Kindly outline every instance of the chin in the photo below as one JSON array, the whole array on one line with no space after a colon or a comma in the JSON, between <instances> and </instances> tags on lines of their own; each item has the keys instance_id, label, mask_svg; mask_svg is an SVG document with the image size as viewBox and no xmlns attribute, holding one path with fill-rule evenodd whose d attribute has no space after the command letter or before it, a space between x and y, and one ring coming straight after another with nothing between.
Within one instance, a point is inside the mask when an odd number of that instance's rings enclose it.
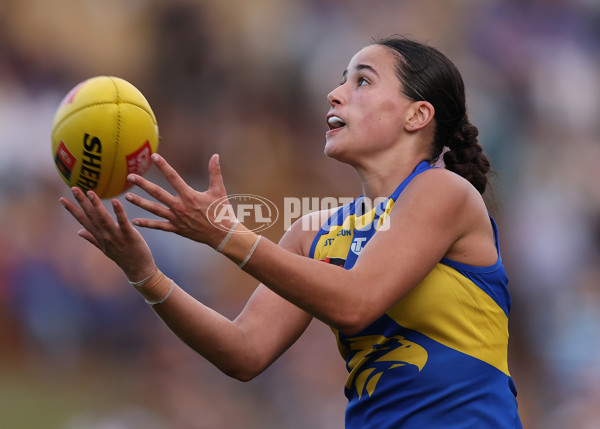
<instances>
[{"instance_id":1,"label":"chin","mask_svg":"<svg viewBox=\"0 0 600 429\"><path fill-rule=\"evenodd\" d=\"M334 144L330 144L328 141L325 145L324 149L324 153L328 158L337 159L337 158L340 154L340 148L336 147Z\"/></svg>"},{"instance_id":2,"label":"chin","mask_svg":"<svg viewBox=\"0 0 600 429\"><path fill-rule=\"evenodd\" d=\"M335 160L342 163L352 165L353 163L350 154L349 154L341 148L333 145L329 145L325 144L324 153L327 157Z\"/></svg>"}]
</instances>

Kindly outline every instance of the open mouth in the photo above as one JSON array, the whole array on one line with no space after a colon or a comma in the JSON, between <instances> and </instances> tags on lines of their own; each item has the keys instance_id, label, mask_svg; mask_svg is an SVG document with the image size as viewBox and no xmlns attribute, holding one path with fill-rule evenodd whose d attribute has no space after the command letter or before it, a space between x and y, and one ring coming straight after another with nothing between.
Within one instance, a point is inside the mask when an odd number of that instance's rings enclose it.
<instances>
[{"instance_id":1,"label":"open mouth","mask_svg":"<svg viewBox=\"0 0 600 429\"><path fill-rule=\"evenodd\" d=\"M328 117L327 121L329 126L329 129L332 130L338 129L344 127L346 124L342 119L337 116L333 115L333 116Z\"/></svg>"}]
</instances>

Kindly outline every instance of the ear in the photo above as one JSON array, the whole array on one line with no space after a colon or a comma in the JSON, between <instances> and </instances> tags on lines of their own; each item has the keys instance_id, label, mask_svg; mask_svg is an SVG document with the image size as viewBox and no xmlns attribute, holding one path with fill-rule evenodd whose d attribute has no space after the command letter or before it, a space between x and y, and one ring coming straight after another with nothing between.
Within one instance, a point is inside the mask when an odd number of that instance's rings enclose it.
<instances>
[{"instance_id":1,"label":"ear","mask_svg":"<svg viewBox=\"0 0 600 429\"><path fill-rule=\"evenodd\" d=\"M412 104L407 111L407 119L405 123L405 130L408 132L414 132L424 128L433 121L435 110L432 104L426 101L417 101Z\"/></svg>"}]
</instances>

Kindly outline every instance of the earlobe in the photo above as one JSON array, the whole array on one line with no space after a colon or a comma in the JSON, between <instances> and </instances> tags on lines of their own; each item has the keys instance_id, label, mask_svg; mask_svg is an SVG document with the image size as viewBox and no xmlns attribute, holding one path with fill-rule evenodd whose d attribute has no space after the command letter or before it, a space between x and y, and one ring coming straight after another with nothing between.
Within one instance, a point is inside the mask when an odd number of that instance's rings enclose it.
<instances>
[{"instance_id":1,"label":"earlobe","mask_svg":"<svg viewBox=\"0 0 600 429\"><path fill-rule=\"evenodd\" d=\"M406 131L413 132L421 129L427 126L433 119L435 112L434 108L431 103L424 101L415 102L409 113L409 116L405 126Z\"/></svg>"}]
</instances>

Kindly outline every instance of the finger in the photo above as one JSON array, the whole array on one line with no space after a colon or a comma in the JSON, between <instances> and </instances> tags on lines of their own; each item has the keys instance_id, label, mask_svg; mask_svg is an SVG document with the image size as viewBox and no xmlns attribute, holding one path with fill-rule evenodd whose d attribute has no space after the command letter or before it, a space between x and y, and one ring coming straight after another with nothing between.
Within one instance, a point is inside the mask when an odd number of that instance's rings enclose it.
<instances>
[{"instance_id":1,"label":"finger","mask_svg":"<svg viewBox=\"0 0 600 429\"><path fill-rule=\"evenodd\" d=\"M90 243L100 250L103 251L102 246L101 248L100 244L95 238L88 230L84 229L83 229L79 231L78 230L78 235L83 238Z\"/></svg>"},{"instance_id":2,"label":"finger","mask_svg":"<svg viewBox=\"0 0 600 429\"><path fill-rule=\"evenodd\" d=\"M130 222L123 207L119 201L113 198L112 203L113 209L119 226L122 232L127 235L133 233L133 227Z\"/></svg>"},{"instance_id":3,"label":"finger","mask_svg":"<svg viewBox=\"0 0 600 429\"><path fill-rule=\"evenodd\" d=\"M86 212L91 211L91 204L85 194L81 189L77 187L72 187L74 188L71 188L73 195L79 206L87 216L88 213Z\"/></svg>"},{"instance_id":4,"label":"finger","mask_svg":"<svg viewBox=\"0 0 600 429\"><path fill-rule=\"evenodd\" d=\"M177 233L175 226L169 221L163 220L150 219L142 218L136 218L132 221L134 225L145 228Z\"/></svg>"},{"instance_id":5,"label":"finger","mask_svg":"<svg viewBox=\"0 0 600 429\"><path fill-rule=\"evenodd\" d=\"M112 235L116 234L116 225L114 219L102 203L100 199L95 192L90 190L87 194L89 201L95 214L96 224L102 231L105 231Z\"/></svg>"},{"instance_id":6,"label":"finger","mask_svg":"<svg viewBox=\"0 0 600 429\"><path fill-rule=\"evenodd\" d=\"M173 212L163 205L162 205L149 200L143 198L135 194L131 193L127 193L125 196L125 199L135 205L153 214L166 219L170 220L170 216Z\"/></svg>"},{"instance_id":7,"label":"finger","mask_svg":"<svg viewBox=\"0 0 600 429\"><path fill-rule=\"evenodd\" d=\"M100 228L98 220L98 214L92 203L89 198L81 189L77 187L73 187L72 190L74 196L81 209L85 215L87 219L86 224L82 224L86 229L93 233Z\"/></svg>"},{"instance_id":8,"label":"finger","mask_svg":"<svg viewBox=\"0 0 600 429\"><path fill-rule=\"evenodd\" d=\"M171 194L167 191L158 185L138 175L134 174L127 175L127 179L130 183L134 184L143 190L155 199L169 207L171 207L174 203L176 198Z\"/></svg>"},{"instance_id":9,"label":"finger","mask_svg":"<svg viewBox=\"0 0 600 429\"><path fill-rule=\"evenodd\" d=\"M215 154L210 158L208 167L209 177L209 189L219 196L226 195L226 192L222 176L222 173L220 163L220 158L218 154Z\"/></svg>"},{"instance_id":10,"label":"finger","mask_svg":"<svg viewBox=\"0 0 600 429\"><path fill-rule=\"evenodd\" d=\"M59 201L71 215L77 219L82 217L85 216L80 208L78 207L72 202L69 199L62 197L59 200Z\"/></svg>"},{"instance_id":11,"label":"finger","mask_svg":"<svg viewBox=\"0 0 600 429\"><path fill-rule=\"evenodd\" d=\"M170 166L164 158L159 155L160 154L154 153L152 157L153 162L161 172L176 192L180 195L188 188L187 184L176 171L175 169Z\"/></svg>"},{"instance_id":12,"label":"finger","mask_svg":"<svg viewBox=\"0 0 600 429\"><path fill-rule=\"evenodd\" d=\"M86 216L82 210L69 200L65 198L60 198L59 200L62 205L73 215L80 224L86 228L85 225L89 223ZM85 239L96 247L101 250L100 245L91 233L87 229L83 229L78 231L78 235Z\"/></svg>"},{"instance_id":13,"label":"finger","mask_svg":"<svg viewBox=\"0 0 600 429\"><path fill-rule=\"evenodd\" d=\"M88 230L91 226L89 219L82 209L73 203L73 202L66 198L60 198L59 201L79 223L82 226Z\"/></svg>"}]
</instances>

